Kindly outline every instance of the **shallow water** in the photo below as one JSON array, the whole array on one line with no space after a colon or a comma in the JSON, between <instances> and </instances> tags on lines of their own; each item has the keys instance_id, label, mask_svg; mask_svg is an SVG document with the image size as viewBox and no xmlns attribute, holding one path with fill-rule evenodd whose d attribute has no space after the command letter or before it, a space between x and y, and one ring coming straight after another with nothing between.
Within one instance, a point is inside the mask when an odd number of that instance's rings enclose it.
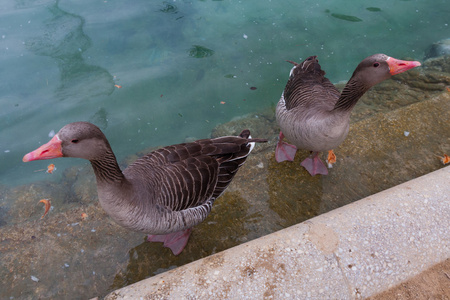
<instances>
[{"instance_id":1,"label":"shallow water","mask_svg":"<svg viewBox=\"0 0 450 300\"><path fill-rule=\"evenodd\" d=\"M184 256L176 258L156 247L142 242L142 235L120 231L96 205L95 189L79 180L91 176L88 163L77 159L60 159L22 164L23 155L49 140L49 133L73 121L86 120L97 124L106 134L119 160L146 148L182 142L187 139L208 137L216 126L248 113L258 113L275 105L285 85L290 67L284 60L300 61L310 55L317 55L331 82L347 80L360 60L374 53L382 52L397 58L421 60L427 47L432 43L450 36L449 19L450 10L447 1L378 1L376 5L369 1L348 4L341 2L304 3L297 1L262 1L251 3L240 1L136 1L132 2L87 1L7 1L0 6L0 106L0 185L0 227L14 226L14 237L2 238L3 249L14 245L23 256L9 273L11 285L4 297L66 296L78 287L76 298L93 296L153 274L227 248L323 212L319 203L309 203L304 216L279 220L274 192L270 194L270 209L260 211L257 200L238 201L245 191L233 191L217 204L216 213L208 225L219 227L211 232L219 232L225 227L220 244L199 234ZM37 203L51 191L55 209L40 222L41 208ZM43 282L59 271L66 282L52 285ZM97 218L89 221L89 229L81 226L80 214L85 211ZM53 245L57 250L51 251L30 245L36 238L41 245ZM50 163L55 163L57 170L51 175L41 171ZM287 204L286 210L301 212L304 204ZM271 129L255 137L272 138L277 130ZM59 259L65 255L71 259L66 263L77 270L66 267ZM140 272L141 262L152 271ZM372 189L368 185L363 193L356 193L354 199ZM30 275L40 277L40 283L32 281ZM46 264L35 262L32 257L41 258ZM7 256L8 265L17 258ZM273 216L273 221L264 220L266 215ZM118 230L117 239L110 238ZM52 256L59 265L52 265ZM249 128L258 134L259 128ZM18 267L26 263L33 267Z\"/></svg>"}]
</instances>

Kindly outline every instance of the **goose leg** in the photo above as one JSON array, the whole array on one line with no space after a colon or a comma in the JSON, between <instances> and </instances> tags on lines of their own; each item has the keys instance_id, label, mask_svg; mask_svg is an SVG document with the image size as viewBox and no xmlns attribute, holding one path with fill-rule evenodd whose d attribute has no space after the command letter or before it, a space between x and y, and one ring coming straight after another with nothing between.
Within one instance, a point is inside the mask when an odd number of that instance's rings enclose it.
<instances>
[{"instance_id":1,"label":"goose leg","mask_svg":"<svg viewBox=\"0 0 450 300\"><path fill-rule=\"evenodd\" d=\"M319 152L312 152L310 156L304 160L301 164L310 174L312 176L316 175L317 174L327 175L328 171L326 167L320 159L318 155L319 155Z\"/></svg>"},{"instance_id":2,"label":"goose leg","mask_svg":"<svg viewBox=\"0 0 450 300\"><path fill-rule=\"evenodd\" d=\"M152 242L164 242L163 246L169 248L170 248L174 255L179 255L182 251L186 245L190 236L192 229L190 228L183 231L176 232L164 235L148 235L147 240L147 241Z\"/></svg>"},{"instance_id":3,"label":"goose leg","mask_svg":"<svg viewBox=\"0 0 450 300\"><path fill-rule=\"evenodd\" d=\"M277 162L281 162L286 160L291 161L293 161L297 150L297 148L293 145L283 142L284 136L284 135L280 130L279 139L279 140L276 147L275 156Z\"/></svg>"}]
</instances>

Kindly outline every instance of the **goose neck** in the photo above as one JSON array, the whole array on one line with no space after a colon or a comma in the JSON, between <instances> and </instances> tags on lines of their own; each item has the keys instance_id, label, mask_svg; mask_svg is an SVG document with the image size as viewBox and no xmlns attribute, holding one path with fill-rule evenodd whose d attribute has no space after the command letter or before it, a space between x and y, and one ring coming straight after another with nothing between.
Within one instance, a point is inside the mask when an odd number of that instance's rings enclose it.
<instances>
[{"instance_id":1,"label":"goose neck","mask_svg":"<svg viewBox=\"0 0 450 300\"><path fill-rule=\"evenodd\" d=\"M351 111L356 104L359 99L365 94L370 87L368 87L361 82L355 79L356 78L351 78L344 88L338 100L335 105L333 110L338 111Z\"/></svg>"},{"instance_id":2,"label":"goose neck","mask_svg":"<svg viewBox=\"0 0 450 300\"><path fill-rule=\"evenodd\" d=\"M90 160L92 166L97 179L98 183L121 183L124 179L124 175L121 170L118 164L115 156L112 151L108 151L102 158Z\"/></svg>"}]
</instances>

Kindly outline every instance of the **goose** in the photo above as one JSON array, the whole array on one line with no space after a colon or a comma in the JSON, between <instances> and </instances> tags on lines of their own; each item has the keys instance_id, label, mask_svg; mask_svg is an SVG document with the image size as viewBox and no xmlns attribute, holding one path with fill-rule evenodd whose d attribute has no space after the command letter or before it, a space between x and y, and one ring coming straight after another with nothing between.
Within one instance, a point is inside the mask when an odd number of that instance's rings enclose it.
<instances>
[{"instance_id":1,"label":"goose","mask_svg":"<svg viewBox=\"0 0 450 300\"><path fill-rule=\"evenodd\" d=\"M359 99L373 86L395 75L421 65L419 61L406 61L393 58L383 54L376 54L366 58L359 63L348 82L341 93L325 76L325 72L321 68L317 56L310 56L300 64L292 61L287 61L294 65L290 72L288 81L276 108L276 120L281 130L275 152L276 162L293 161L297 148L308 150L312 153L300 164L313 176L317 174L328 175L328 170L318 156L320 152L329 151L329 158L335 158L332 150L343 142L348 134L350 115L352 110ZM283 141L285 137L291 144Z\"/></svg>"},{"instance_id":2,"label":"goose","mask_svg":"<svg viewBox=\"0 0 450 300\"><path fill-rule=\"evenodd\" d=\"M151 242L162 242L176 255L181 253L188 241L192 227L203 221L210 212L214 202L226 189L239 169L244 163L256 143L267 141L263 139L251 139L249 130L245 130L238 136L228 136L168 146L154 151L138 159L122 172L109 143L103 132L96 125L86 122L74 122L66 125L47 143L22 157L24 162L62 157L75 157L89 160L95 173L99 203L108 215L118 224L130 230L149 234L147 240Z\"/></svg>"}]
</instances>

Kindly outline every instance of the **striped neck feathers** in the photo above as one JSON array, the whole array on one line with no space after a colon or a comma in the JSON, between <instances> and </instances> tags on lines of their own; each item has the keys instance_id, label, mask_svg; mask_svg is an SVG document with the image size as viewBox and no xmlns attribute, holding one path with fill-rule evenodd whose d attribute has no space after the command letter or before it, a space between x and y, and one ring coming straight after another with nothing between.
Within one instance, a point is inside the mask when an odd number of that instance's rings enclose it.
<instances>
[{"instance_id":1,"label":"striped neck feathers","mask_svg":"<svg viewBox=\"0 0 450 300\"><path fill-rule=\"evenodd\" d=\"M335 105L333 110L335 111L350 112L356 104L359 99L371 88L368 86L353 77L352 77L346 85L343 90L338 100Z\"/></svg>"},{"instance_id":2,"label":"striped neck feathers","mask_svg":"<svg viewBox=\"0 0 450 300\"><path fill-rule=\"evenodd\" d=\"M118 164L115 156L112 150L108 150L102 158L90 160L92 166L98 182L113 183L118 183L123 181L124 176Z\"/></svg>"}]
</instances>

